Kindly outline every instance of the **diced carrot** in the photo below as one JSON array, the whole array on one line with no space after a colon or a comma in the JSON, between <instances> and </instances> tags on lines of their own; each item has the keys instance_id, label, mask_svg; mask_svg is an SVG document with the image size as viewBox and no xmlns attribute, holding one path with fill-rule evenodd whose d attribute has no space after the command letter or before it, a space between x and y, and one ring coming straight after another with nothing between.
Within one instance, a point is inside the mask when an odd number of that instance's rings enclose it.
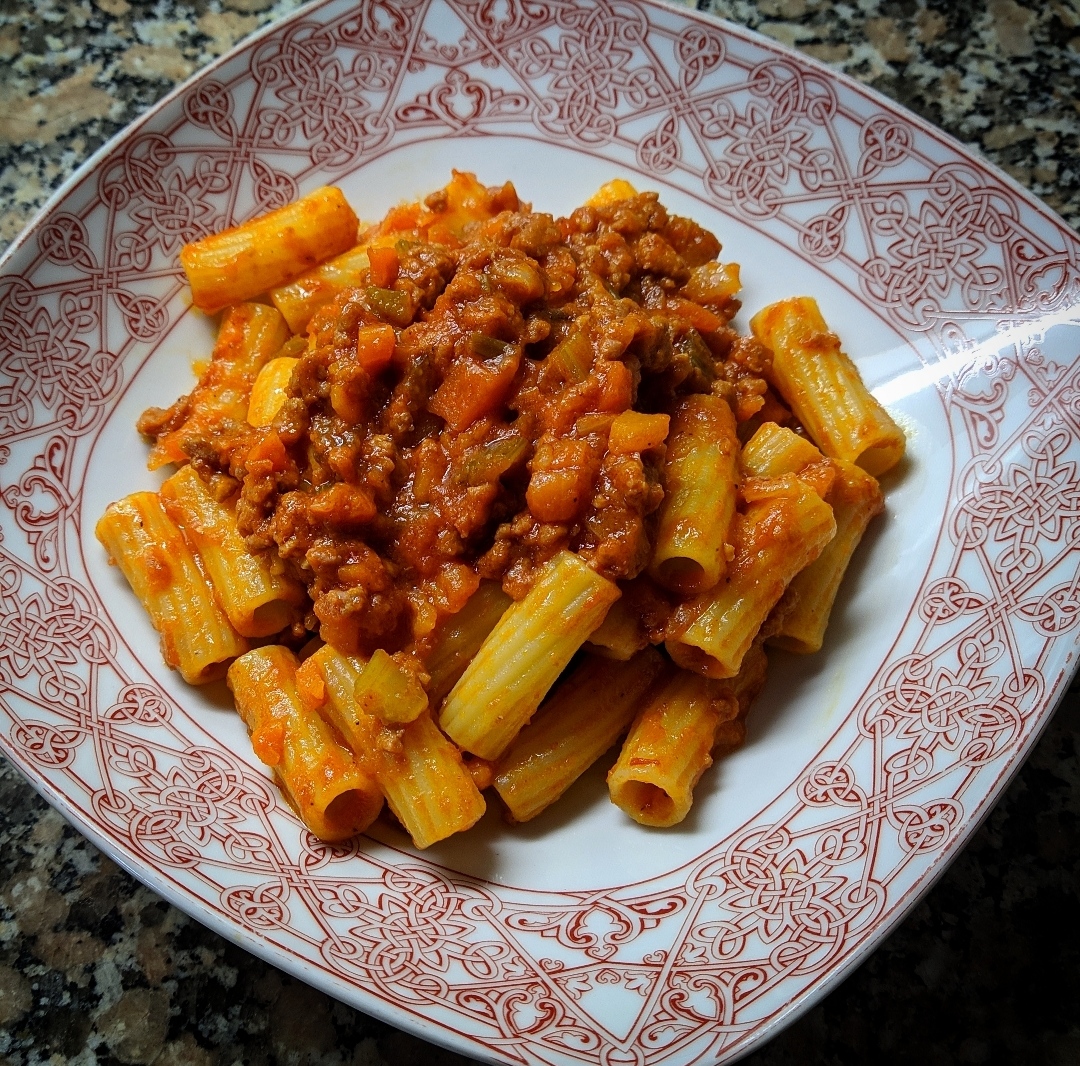
<instances>
[{"instance_id":1,"label":"diced carrot","mask_svg":"<svg viewBox=\"0 0 1080 1066\"><path fill-rule=\"evenodd\" d=\"M363 488L345 483L337 483L319 490L314 496L308 506L309 512L312 516L333 526L347 528L365 524L376 516L376 507L369 493Z\"/></svg>"},{"instance_id":2,"label":"diced carrot","mask_svg":"<svg viewBox=\"0 0 1080 1066\"><path fill-rule=\"evenodd\" d=\"M391 208L380 228L384 232L390 232L407 230L415 228L424 210L422 205L418 202L408 203Z\"/></svg>"},{"instance_id":3,"label":"diced carrot","mask_svg":"<svg viewBox=\"0 0 1080 1066\"><path fill-rule=\"evenodd\" d=\"M248 472L254 476L259 477L283 471L286 467L288 462L288 456L283 443L277 433L271 429L248 451L245 462Z\"/></svg>"},{"instance_id":4,"label":"diced carrot","mask_svg":"<svg viewBox=\"0 0 1080 1066\"><path fill-rule=\"evenodd\" d=\"M396 337L393 327L387 324L361 326L358 332L357 353L357 360L363 368L371 374L376 374L390 363L393 357L396 345Z\"/></svg>"},{"instance_id":5,"label":"diced carrot","mask_svg":"<svg viewBox=\"0 0 1080 1066\"><path fill-rule=\"evenodd\" d=\"M447 223L440 221L435 221L426 228L426 239L430 243L450 248L457 248L461 246L461 241Z\"/></svg>"},{"instance_id":6,"label":"diced carrot","mask_svg":"<svg viewBox=\"0 0 1080 1066\"><path fill-rule=\"evenodd\" d=\"M601 364L596 371L600 386L600 393L597 403L597 410L618 413L629 408L632 400L633 380L632 373L625 363L617 360L610 360Z\"/></svg>"},{"instance_id":7,"label":"diced carrot","mask_svg":"<svg viewBox=\"0 0 1080 1066\"><path fill-rule=\"evenodd\" d=\"M371 246L368 250L369 266L372 279L374 284L382 288L389 288L397 278L399 269L399 261L397 253L392 247Z\"/></svg>"},{"instance_id":8,"label":"diced carrot","mask_svg":"<svg viewBox=\"0 0 1080 1066\"><path fill-rule=\"evenodd\" d=\"M280 720L271 720L263 724L253 731L251 735L251 740L254 752L263 763L269 766L277 766L281 762L283 755L285 731L285 723Z\"/></svg>"},{"instance_id":9,"label":"diced carrot","mask_svg":"<svg viewBox=\"0 0 1080 1066\"><path fill-rule=\"evenodd\" d=\"M429 403L429 410L445 420L451 429L459 431L470 425L480 416L493 410L504 398L512 383L520 361L520 351L515 348L508 348L506 354L500 358L479 362L464 357L453 364Z\"/></svg>"},{"instance_id":10,"label":"diced carrot","mask_svg":"<svg viewBox=\"0 0 1080 1066\"><path fill-rule=\"evenodd\" d=\"M317 660L313 658L308 658L298 667L295 678L298 695L305 706L310 710L315 710L325 704L327 697L325 680Z\"/></svg>"},{"instance_id":11,"label":"diced carrot","mask_svg":"<svg viewBox=\"0 0 1080 1066\"><path fill-rule=\"evenodd\" d=\"M450 181L445 188L450 208L456 211L474 211L486 205L486 189L473 173L454 170Z\"/></svg>"},{"instance_id":12,"label":"diced carrot","mask_svg":"<svg viewBox=\"0 0 1080 1066\"><path fill-rule=\"evenodd\" d=\"M589 498L597 472L598 458L587 443L569 437L553 441L541 441L537 446L531 465L530 481L526 493L526 501L533 516L541 522L563 522L574 519Z\"/></svg>"}]
</instances>

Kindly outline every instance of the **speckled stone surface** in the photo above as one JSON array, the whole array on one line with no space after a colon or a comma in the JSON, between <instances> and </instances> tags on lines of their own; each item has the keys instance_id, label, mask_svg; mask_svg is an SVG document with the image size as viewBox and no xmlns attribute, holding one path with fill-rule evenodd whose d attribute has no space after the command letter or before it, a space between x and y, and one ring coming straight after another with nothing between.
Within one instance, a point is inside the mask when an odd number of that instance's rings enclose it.
<instances>
[{"instance_id":1,"label":"speckled stone surface","mask_svg":"<svg viewBox=\"0 0 1080 1066\"><path fill-rule=\"evenodd\" d=\"M326 1066L441 1066L469 1061L396 1031L303 986L202 928L127 877L42 802L10 765L0 760L0 1066L37 1066L44 1063L227 1066L239 1063ZM767 1046L743 1061L753 1066L978 1063L1069 1066L1080 1062L1080 691L1075 684L1032 756L968 848L902 926L843 985ZM959 0L871 0L834 4L811 0L717 0L697 5L764 32L872 85L974 147L1053 207L1075 228L1080 223L1080 0ZM156 0L0 0L0 247L11 240L56 187L96 148L179 81L256 29L300 6L296 0Z\"/></svg>"}]
</instances>

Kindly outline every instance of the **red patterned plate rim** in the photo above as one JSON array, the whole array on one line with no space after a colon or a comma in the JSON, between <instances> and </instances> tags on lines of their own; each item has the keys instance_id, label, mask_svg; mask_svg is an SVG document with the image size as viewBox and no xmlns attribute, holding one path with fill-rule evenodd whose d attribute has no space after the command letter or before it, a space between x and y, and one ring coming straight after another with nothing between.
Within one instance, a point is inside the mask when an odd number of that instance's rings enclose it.
<instances>
[{"instance_id":1,"label":"red patterned plate rim","mask_svg":"<svg viewBox=\"0 0 1080 1066\"><path fill-rule=\"evenodd\" d=\"M1021 187L936 129L860 84L751 32L647 0L540 0L494 8L480 0L353 4L325 0L269 27L199 73L102 148L62 187L0 261L0 316L11 347L0 355L0 744L41 793L126 870L217 931L329 993L437 1042L499 1062L731 1062L825 994L898 923L962 847L1043 730L1074 666L1080 605L1074 547L1080 502L1080 380L1075 361L1080 273L1077 236ZM612 886L507 885L376 841L332 850L301 834L249 759L228 752L222 721L192 718L180 690L154 665L90 552L86 531L117 406L140 388L140 368L191 329L174 261L180 240L290 198L301 185L394 173L438 152L449 134L456 150L477 156L485 142L531 160L575 161L567 182L590 160L648 175L711 208L747 239L789 247L785 267L809 270L859 298L869 343L863 370L912 422L916 460L897 490L902 499L943 499L941 529L910 560L911 609L837 718L822 724L791 782L670 862ZM890 532L868 551L883 596L901 579L880 569ZM948 446L952 466L934 479L928 458L933 445ZM776 745L787 727L778 717L760 743ZM890 369L905 348L923 362Z\"/></svg>"}]
</instances>

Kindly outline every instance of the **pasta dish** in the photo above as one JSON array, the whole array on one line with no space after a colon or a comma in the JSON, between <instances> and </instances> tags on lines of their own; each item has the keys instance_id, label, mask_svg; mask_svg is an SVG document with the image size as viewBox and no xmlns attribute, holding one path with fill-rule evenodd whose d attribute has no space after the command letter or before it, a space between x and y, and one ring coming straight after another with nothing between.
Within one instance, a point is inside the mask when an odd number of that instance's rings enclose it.
<instances>
[{"instance_id":1,"label":"pasta dish","mask_svg":"<svg viewBox=\"0 0 1080 1066\"><path fill-rule=\"evenodd\" d=\"M811 297L790 297L756 312L746 334L734 328L741 276L712 233L617 179L564 219L530 210L510 184L488 187L457 171L446 187L365 227L337 189L327 187L253 221L184 246L181 258L197 309L221 317L215 346L191 393L140 418L152 468L176 467L157 492L137 492L109 505L96 534L146 608L168 664L194 685L226 677L259 759L272 768L285 796L313 835L333 842L363 831L386 809L422 848L472 826L496 795L511 822L528 821L558 799L589 766L622 742L607 778L612 802L645 826L673 826L687 815L700 774L744 741L746 712L765 680L767 644L803 654L818 651L843 572L869 522L884 506L877 478L903 457L904 435L868 391Z\"/></svg>"}]
</instances>

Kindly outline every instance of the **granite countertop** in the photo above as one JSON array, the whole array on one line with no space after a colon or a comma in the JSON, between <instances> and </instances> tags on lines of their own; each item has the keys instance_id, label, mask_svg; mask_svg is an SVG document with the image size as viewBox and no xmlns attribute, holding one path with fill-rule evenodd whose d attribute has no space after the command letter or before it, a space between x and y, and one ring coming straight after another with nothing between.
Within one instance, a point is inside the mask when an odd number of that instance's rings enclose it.
<instances>
[{"instance_id":1,"label":"granite countertop","mask_svg":"<svg viewBox=\"0 0 1080 1066\"><path fill-rule=\"evenodd\" d=\"M46 806L10 765L0 759L0 1066L52 1063L223 1066L264 1063L367 1066L467 1062L337 1003L263 963L199 925L132 880ZM1074 685L1033 754L989 818L942 880L883 946L833 993L771 1043L745 1060L748 1064L947 1063L1080 1063L1080 773L1076 740L1080 724L1080 687ZM1010 173L1075 227L1080 226L1080 0L847 0L713 0L698 6L770 35L864 81L945 129ZM8 244L50 194L91 152L173 86L246 35L300 6L295 0L0 0L0 246Z\"/></svg>"}]
</instances>

